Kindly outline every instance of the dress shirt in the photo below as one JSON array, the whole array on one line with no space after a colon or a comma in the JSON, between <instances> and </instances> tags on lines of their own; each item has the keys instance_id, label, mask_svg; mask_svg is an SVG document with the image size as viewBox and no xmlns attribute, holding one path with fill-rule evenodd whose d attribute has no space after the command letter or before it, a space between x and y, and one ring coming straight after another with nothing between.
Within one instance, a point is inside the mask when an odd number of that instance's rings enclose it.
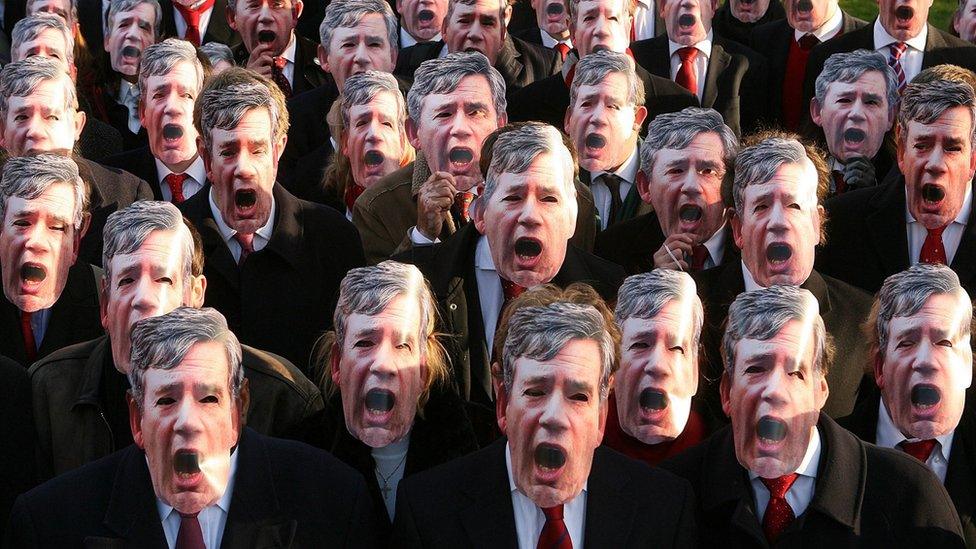
<instances>
[{"instance_id":1,"label":"dress shirt","mask_svg":"<svg viewBox=\"0 0 976 549\"><path fill-rule=\"evenodd\" d=\"M241 246L234 236L237 232L226 224L215 202L212 187L208 196L213 217L223 240L228 247L235 261L235 262L240 263ZM276 211L276 204L272 196L270 214L268 220L265 225L261 227L256 231L252 244L254 253L261 250L268 244L272 235L274 222Z\"/></svg>"},{"instance_id":2,"label":"dress shirt","mask_svg":"<svg viewBox=\"0 0 976 549\"><path fill-rule=\"evenodd\" d=\"M905 42L908 46L900 60L906 79L906 83L910 81L921 71L929 26L923 25L921 32L915 37ZM882 26L877 18L873 25L873 42L876 50L883 54L887 61L891 55L889 45L900 41L890 35Z\"/></svg>"},{"instance_id":3,"label":"dress shirt","mask_svg":"<svg viewBox=\"0 0 976 549\"><path fill-rule=\"evenodd\" d=\"M207 549L219 549L231 504L237 465L237 452L235 448L230 457L230 470L228 483L223 495L216 503L205 508L198 514L198 519ZM178 512L171 506L157 498L156 505L169 549L175 549L181 522L181 518Z\"/></svg>"},{"instance_id":4,"label":"dress shirt","mask_svg":"<svg viewBox=\"0 0 976 549\"><path fill-rule=\"evenodd\" d=\"M764 288L757 283L749 270L744 263L745 262L740 262L744 281L745 291L750 292L759 289Z\"/></svg>"},{"instance_id":5,"label":"dress shirt","mask_svg":"<svg viewBox=\"0 0 976 549\"><path fill-rule=\"evenodd\" d=\"M475 271L479 297L479 303L483 320L485 341L489 350L492 346L498 318L504 304L504 295L499 276L494 265L488 240L485 236L481 236L478 240L475 252Z\"/></svg>"},{"instance_id":6,"label":"dress shirt","mask_svg":"<svg viewBox=\"0 0 976 549\"><path fill-rule=\"evenodd\" d=\"M36 348L35 351L39 349L42 345L51 314L51 308L46 308L31 313L30 320Z\"/></svg>"},{"instance_id":7,"label":"dress shirt","mask_svg":"<svg viewBox=\"0 0 976 549\"><path fill-rule=\"evenodd\" d=\"M571 39L568 35L564 40L558 40L552 37L549 33L544 30L540 29L540 33L542 44L545 48L550 49L554 49L557 43L565 43L569 48L570 51L574 47Z\"/></svg>"},{"instance_id":8,"label":"dress shirt","mask_svg":"<svg viewBox=\"0 0 976 549\"><path fill-rule=\"evenodd\" d=\"M591 172L590 185L591 192L600 217L601 229L606 229L609 221L608 217L612 202L612 198L608 186L599 178L606 172L602 171ZM639 168L639 142L629 157L620 167L612 172L622 179L619 190L621 202L625 201L636 180L637 173Z\"/></svg>"},{"instance_id":9,"label":"dress shirt","mask_svg":"<svg viewBox=\"0 0 976 549\"><path fill-rule=\"evenodd\" d=\"M396 494L399 481L403 479L410 440L410 432L400 440L383 447L371 449L371 454L375 463L374 474L384 502L386 511L391 521L394 519ZM385 481L390 490L389 495L382 492Z\"/></svg>"},{"instance_id":10,"label":"dress shirt","mask_svg":"<svg viewBox=\"0 0 976 549\"><path fill-rule=\"evenodd\" d=\"M505 456L511 496L513 505L518 545L520 549L536 549L541 534L546 521L545 516L542 511L530 498L517 488L513 476L510 444L507 443ZM584 483L583 490L575 497L563 505L564 521L574 549L583 549L588 483Z\"/></svg>"},{"instance_id":11,"label":"dress shirt","mask_svg":"<svg viewBox=\"0 0 976 549\"><path fill-rule=\"evenodd\" d=\"M282 69L282 74L294 88L295 59L295 55L297 44L296 36L293 30L292 32L290 42L280 56L284 58L287 61L285 65ZM203 32L201 29L201 40L203 36Z\"/></svg>"},{"instance_id":12,"label":"dress shirt","mask_svg":"<svg viewBox=\"0 0 976 549\"><path fill-rule=\"evenodd\" d=\"M814 497L816 480L821 453L821 442L818 428L814 427L803 459L795 472L799 475L788 491L785 498L793 511L796 518L802 515ZM761 523L770 499L769 491L762 482L757 474L750 470L748 474L756 505L756 513Z\"/></svg>"},{"instance_id":13,"label":"dress shirt","mask_svg":"<svg viewBox=\"0 0 976 549\"><path fill-rule=\"evenodd\" d=\"M633 20L635 40L641 40L655 37L655 33L656 13L654 0L636 0L636 7Z\"/></svg>"},{"instance_id":14,"label":"dress shirt","mask_svg":"<svg viewBox=\"0 0 976 549\"><path fill-rule=\"evenodd\" d=\"M972 185L967 183L965 197L960 211L955 218L945 229L942 235L942 239L948 264L951 265L959 246L969 218L972 206ZM919 261L919 256L927 234L926 228L914 218L909 209L907 191L906 187L906 207L905 211L910 265L916 265Z\"/></svg>"},{"instance_id":15,"label":"dress shirt","mask_svg":"<svg viewBox=\"0 0 976 549\"><path fill-rule=\"evenodd\" d=\"M438 58L443 58L447 56L447 55L452 52L449 51L447 43L445 41L445 43L442 47L438 55Z\"/></svg>"},{"instance_id":16,"label":"dress shirt","mask_svg":"<svg viewBox=\"0 0 976 549\"><path fill-rule=\"evenodd\" d=\"M709 59L712 47L713 33L710 29L705 39L693 45L699 52L694 61L694 65L697 81L697 97L701 103L706 79ZM676 81L677 75L681 65L681 59L678 50L686 47L669 39L670 65L670 75L672 80Z\"/></svg>"},{"instance_id":17,"label":"dress shirt","mask_svg":"<svg viewBox=\"0 0 976 549\"><path fill-rule=\"evenodd\" d=\"M399 49L403 49L418 44L418 40L411 35L406 29L400 26L399 37L400 42ZM431 38L430 42L434 42L442 40L441 34L439 33Z\"/></svg>"},{"instance_id":18,"label":"dress shirt","mask_svg":"<svg viewBox=\"0 0 976 549\"><path fill-rule=\"evenodd\" d=\"M185 199L188 199L201 189L206 181L206 169L201 157L198 155L188 168L183 172L188 176L183 183L183 194ZM166 176L174 172L167 167L162 161L154 157L158 179L160 183L160 190L164 201L172 202L172 194L168 184L165 181Z\"/></svg>"},{"instance_id":19,"label":"dress shirt","mask_svg":"<svg viewBox=\"0 0 976 549\"><path fill-rule=\"evenodd\" d=\"M140 92L137 84L131 83L124 79L120 79L119 92L117 102L127 108L129 113L127 124L129 130L134 134L138 134L140 130L141 126L138 114L138 103Z\"/></svg>"},{"instance_id":20,"label":"dress shirt","mask_svg":"<svg viewBox=\"0 0 976 549\"><path fill-rule=\"evenodd\" d=\"M187 28L187 23L174 5L173 10L174 21L177 34L178 37L185 40ZM213 13L213 6L201 13L199 21L199 35L202 43L206 34L211 17ZM200 0L201 3L206 0Z\"/></svg>"},{"instance_id":21,"label":"dress shirt","mask_svg":"<svg viewBox=\"0 0 976 549\"><path fill-rule=\"evenodd\" d=\"M879 402L878 422L876 428L876 445L882 447L896 449L899 444L907 439L912 442L918 440L904 434L894 425L882 398ZM944 483L954 436L954 430L935 438L937 443L925 464L938 476L940 481Z\"/></svg>"},{"instance_id":22,"label":"dress shirt","mask_svg":"<svg viewBox=\"0 0 976 549\"><path fill-rule=\"evenodd\" d=\"M800 39L807 34L812 34L822 42L830 39L837 35L842 30L843 20L843 14L840 7L836 7L833 15L822 25L810 33L794 30L794 40L799 43Z\"/></svg>"},{"instance_id":23,"label":"dress shirt","mask_svg":"<svg viewBox=\"0 0 976 549\"><path fill-rule=\"evenodd\" d=\"M703 269L707 269L716 266L721 265L723 259L726 234L725 223L707 240L703 244L709 252L709 256L704 263Z\"/></svg>"}]
</instances>

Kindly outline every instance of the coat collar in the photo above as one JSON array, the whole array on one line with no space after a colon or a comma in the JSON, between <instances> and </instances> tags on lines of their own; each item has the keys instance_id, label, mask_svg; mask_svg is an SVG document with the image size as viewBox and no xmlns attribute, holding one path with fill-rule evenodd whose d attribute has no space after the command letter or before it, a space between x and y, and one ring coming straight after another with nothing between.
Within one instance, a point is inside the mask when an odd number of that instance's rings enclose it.
<instances>
[{"instance_id":1,"label":"coat collar","mask_svg":"<svg viewBox=\"0 0 976 549\"><path fill-rule=\"evenodd\" d=\"M122 453L104 519L104 524L120 538L124 538L129 546L138 547L146 547L157 546L166 540L155 504L156 498L144 452L134 445L129 445Z\"/></svg>"},{"instance_id":2,"label":"coat collar","mask_svg":"<svg viewBox=\"0 0 976 549\"><path fill-rule=\"evenodd\" d=\"M472 459L470 470L472 479L480 479L462 485L461 490L469 499L469 505L460 511L460 520L471 542L484 547L517 547L514 511L509 486L509 480L505 463L505 449L508 439L503 437L484 450L476 454L477 458Z\"/></svg>"},{"instance_id":3,"label":"coat collar","mask_svg":"<svg viewBox=\"0 0 976 549\"><path fill-rule=\"evenodd\" d=\"M114 366L109 337L105 335L88 343L92 347L85 364L81 384L72 408L82 405L88 405L101 406L100 392L102 376L106 368L110 365Z\"/></svg>"}]
</instances>

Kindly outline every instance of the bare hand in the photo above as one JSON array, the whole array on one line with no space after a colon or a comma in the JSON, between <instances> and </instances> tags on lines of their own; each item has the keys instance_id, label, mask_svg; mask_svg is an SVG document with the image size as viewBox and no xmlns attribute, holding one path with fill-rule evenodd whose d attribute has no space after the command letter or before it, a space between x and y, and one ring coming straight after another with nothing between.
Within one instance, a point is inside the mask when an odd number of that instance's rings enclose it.
<instances>
[{"instance_id":1,"label":"bare hand","mask_svg":"<svg viewBox=\"0 0 976 549\"><path fill-rule=\"evenodd\" d=\"M271 50L272 44L263 42L258 44L251 52L246 65L246 68L254 71L268 78L272 77L273 54Z\"/></svg>"},{"instance_id":2,"label":"bare hand","mask_svg":"<svg viewBox=\"0 0 976 549\"><path fill-rule=\"evenodd\" d=\"M655 252L653 256L655 268L658 268L687 271L689 267L687 258L691 256L694 243L694 236L690 233L678 233L667 237L662 246Z\"/></svg>"},{"instance_id":3,"label":"bare hand","mask_svg":"<svg viewBox=\"0 0 976 549\"><path fill-rule=\"evenodd\" d=\"M449 212L454 202L454 198L457 192L454 176L446 172L435 172L423 183L418 193L417 202L417 229L422 235L430 240L434 240L440 236L444 220L444 213Z\"/></svg>"}]
</instances>

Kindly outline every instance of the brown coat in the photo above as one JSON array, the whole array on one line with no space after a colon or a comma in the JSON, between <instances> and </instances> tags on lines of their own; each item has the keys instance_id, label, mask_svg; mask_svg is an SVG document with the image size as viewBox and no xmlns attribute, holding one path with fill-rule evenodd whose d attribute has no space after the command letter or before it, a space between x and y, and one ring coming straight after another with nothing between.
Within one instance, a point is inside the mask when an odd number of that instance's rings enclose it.
<instances>
[{"instance_id":1,"label":"brown coat","mask_svg":"<svg viewBox=\"0 0 976 549\"><path fill-rule=\"evenodd\" d=\"M427 180L431 173L422 153L418 152L416 161L388 175L365 191L357 200L353 209L353 223L360 232L367 263L371 265L376 264L396 254L409 250L412 245L408 231L416 225L417 215L416 197L423 183ZM592 251L597 230L595 209L592 195L586 186L577 181L578 216L576 231L570 242L587 251ZM458 230L450 213L445 213L445 219L439 239L443 241Z\"/></svg>"}]
</instances>

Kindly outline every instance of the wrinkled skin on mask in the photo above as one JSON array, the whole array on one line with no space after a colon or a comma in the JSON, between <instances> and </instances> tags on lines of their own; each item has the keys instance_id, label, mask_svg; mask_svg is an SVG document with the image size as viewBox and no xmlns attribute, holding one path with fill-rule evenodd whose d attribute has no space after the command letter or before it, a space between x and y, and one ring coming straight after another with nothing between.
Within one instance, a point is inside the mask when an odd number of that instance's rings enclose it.
<instances>
[{"instance_id":1,"label":"wrinkled skin on mask","mask_svg":"<svg viewBox=\"0 0 976 549\"><path fill-rule=\"evenodd\" d=\"M823 129L829 151L832 157L843 163L850 159L861 157L871 159L877 154L883 143L885 134L893 122L893 115L889 107L884 75L877 71L867 71L854 82L834 82L829 84L822 105L815 97L811 102L811 120Z\"/></svg>"},{"instance_id":2,"label":"wrinkled skin on mask","mask_svg":"<svg viewBox=\"0 0 976 549\"><path fill-rule=\"evenodd\" d=\"M577 3L576 18L570 18L570 31L573 43L581 58L595 51L606 49L619 53L624 53L629 46L631 29L633 22L622 0L583 0Z\"/></svg>"},{"instance_id":3,"label":"wrinkled skin on mask","mask_svg":"<svg viewBox=\"0 0 976 549\"><path fill-rule=\"evenodd\" d=\"M668 35L671 40L683 46L691 46L705 39L712 28L712 20L718 7L718 0L666 0L661 2L660 7L661 16L665 23Z\"/></svg>"},{"instance_id":4,"label":"wrinkled skin on mask","mask_svg":"<svg viewBox=\"0 0 976 549\"><path fill-rule=\"evenodd\" d=\"M194 65L187 62L177 64L168 74L151 76L144 80L146 89L142 94L139 110L141 126L146 128L152 154L176 173L183 173L197 157L197 141L198 134L193 123L193 111L195 100L199 94L198 81L198 74Z\"/></svg>"},{"instance_id":5,"label":"wrinkled skin on mask","mask_svg":"<svg viewBox=\"0 0 976 549\"><path fill-rule=\"evenodd\" d=\"M764 16L768 8L770 0L754 0L750 2L744 2L741 0L729 0L733 16L740 21L744 23L754 23Z\"/></svg>"},{"instance_id":6,"label":"wrinkled skin on mask","mask_svg":"<svg viewBox=\"0 0 976 549\"><path fill-rule=\"evenodd\" d=\"M537 24L539 28L546 32L552 37L556 39L564 39L569 37L569 13L566 9L563 0L532 0L531 4L536 14Z\"/></svg>"},{"instance_id":7,"label":"wrinkled skin on mask","mask_svg":"<svg viewBox=\"0 0 976 549\"><path fill-rule=\"evenodd\" d=\"M108 34L104 39L104 49L109 55L112 69L131 82L135 82L138 75L142 54L147 47L155 43L156 39L156 30L155 11L152 5L147 3L142 3L127 11L122 11L115 14Z\"/></svg>"},{"instance_id":8,"label":"wrinkled skin on mask","mask_svg":"<svg viewBox=\"0 0 976 549\"><path fill-rule=\"evenodd\" d=\"M928 15L933 0L878 0L879 10L879 19L883 28L894 38L899 41L906 41L918 36L927 23Z\"/></svg>"},{"instance_id":9,"label":"wrinkled skin on mask","mask_svg":"<svg viewBox=\"0 0 976 549\"><path fill-rule=\"evenodd\" d=\"M634 151L641 126L647 114L645 106L636 106L629 97L627 78L623 73L609 73L598 85L578 85L574 102L566 112L564 123L565 129L577 148L580 167L591 172L615 170L625 162Z\"/></svg>"},{"instance_id":10,"label":"wrinkled skin on mask","mask_svg":"<svg viewBox=\"0 0 976 549\"><path fill-rule=\"evenodd\" d=\"M368 104L350 106L348 111L349 117L349 127L344 129L342 140L342 151L349 160L354 182L368 189L382 178L401 167L407 143L405 131L398 117L399 110L396 97L390 91L377 94Z\"/></svg>"},{"instance_id":11,"label":"wrinkled skin on mask","mask_svg":"<svg viewBox=\"0 0 976 549\"><path fill-rule=\"evenodd\" d=\"M331 74L336 83L337 89L342 90L348 77L371 70L383 72L392 72L397 58L396 44L390 45L385 20L381 14L371 13L361 17L358 23L351 27L340 27L332 30L328 52L320 45L318 49L318 58L323 70Z\"/></svg>"},{"instance_id":12,"label":"wrinkled skin on mask","mask_svg":"<svg viewBox=\"0 0 976 549\"><path fill-rule=\"evenodd\" d=\"M476 0L473 5L455 3L453 9L443 24L442 35L450 53L477 51L486 56L491 64L494 65L504 44L507 23L510 18L512 7L507 7L500 12L498 0Z\"/></svg>"},{"instance_id":13,"label":"wrinkled skin on mask","mask_svg":"<svg viewBox=\"0 0 976 549\"><path fill-rule=\"evenodd\" d=\"M412 36L419 41L430 41L441 32L442 24L447 12L448 0L396 0L396 10L400 15L401 26Z\"/></svg>"},{"instance_id":14,"label":"wrinkled skin on mask","mask_svg":"<svg viewBox=\"0 0 976 549\"><path fill-rule=\"evenodd\" d=\"M818 29L828 21L835 11L839 8L835 0L784 0L783 4L790 27L798 31L809 33Z\"/></svg>"}]
</instances>

